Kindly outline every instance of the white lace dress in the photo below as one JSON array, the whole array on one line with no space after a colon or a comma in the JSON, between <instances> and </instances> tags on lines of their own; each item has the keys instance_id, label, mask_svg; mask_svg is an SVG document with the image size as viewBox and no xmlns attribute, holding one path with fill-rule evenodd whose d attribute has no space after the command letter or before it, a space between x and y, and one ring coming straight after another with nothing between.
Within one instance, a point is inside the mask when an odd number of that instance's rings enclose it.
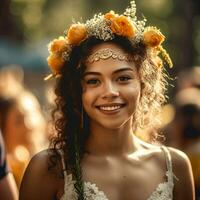
<instances>
[{"instance_id":1,"label":"white lace dress","mask_svg":"<svg viewBox=\"0 0 200 200\"><path fill-rule=\"evenodd\" d=\"M151 195L147 200L172 200L173 198L173 189L174 185L173 181L175 176L174 175L172 169L172 163L171 156L168 149L166 147L162 146L161 148L165 155L167 168L166 175L167 179L166 182L160 183L157 187L155 191L153 191ZM74 185L75 181L72 178L72 174L67 174L66 170L65 169L64 171L64 182L65 180L64 189L64 193L60 200L77 200L77 194L75 190ZM86 200L109 200L106 196L103 191L100 191L96 185L92 183L88 182L84 182L84 193L86 197ZM62 158L62 163L64 170L65 166L63 157L63 153L60 151Z\"/></svg>"}]
</instances>

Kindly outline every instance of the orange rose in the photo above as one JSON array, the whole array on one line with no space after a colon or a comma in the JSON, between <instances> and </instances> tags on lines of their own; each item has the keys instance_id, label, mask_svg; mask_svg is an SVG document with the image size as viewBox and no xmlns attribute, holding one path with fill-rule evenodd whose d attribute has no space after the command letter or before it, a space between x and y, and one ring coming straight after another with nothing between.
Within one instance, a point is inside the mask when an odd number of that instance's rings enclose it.
<instances>
[{"instance_id":1,"label":"orange rose","mask_svg":"<svg viewBox=\"0 0 200 200\"><path fill-rule=\"evenodd\" d=\"M60 55L54 54L50 54L50 55L47 59L48 64L54 73L56 73L56 74L60 71L64 64L64 61Z\"/></svg>"},{"instance_id":2,"label":"orange rose","mask_svg":"<svg viewBox=\"0 0 200 200\"><path fill-rule=\"evenodd\" d=\"M86 39L87 35L87 31L85 25L83 24L75 24L71 25L71 26L68 31L67 37L69 44L76 45L81 44L79 43Z\"/></svg>"},{"instance_id":3,"label":"orange rose","mask_svg":"<svg viewBox=\"0 0 200 200\"><path fill-rule=\"evenodd\" d=\"M67 44L66 40L62 37L58 38L60 39L55 39L50 43L49 47L49 51L53 53L57 53L65 50L65 49L67 45Z\"/></svg>"},{"instance_id":4,"label":"orange rose","mask_svg":"<svg viewBox=\"0 0 200 200\"><path fill-rule=\"evenodd\" d=\"M130 38L135 36L135 28L130 21L126 16L121 15L121 16L116 17L111 19L111 28L113 32L114 33L121 36L128 37Z\"/></svg>"},{"instance_id":5,"label":"orange rose","mask_svg":"<svg viewBox=\"0 0 200 200\"><path fill-rule=\"evenodd\" d=\"M158 29L151 27L149 27L144 31L143 36L143 40L145 44L149 47L154 47L158 46L164 41L165 37Z\"/></svg>"},{"instance_id":6,"label":"orange rose","mask_svg":"<svg viewBox=\"0 0 200 200\"><path fill-rule=\"evenodd\" d=\"M104 17L105 19L110 20L115 17L116 17L118 16L114 13L115 12L111 10L110 12L105 14Z\"/></svg>"}]
</instances>

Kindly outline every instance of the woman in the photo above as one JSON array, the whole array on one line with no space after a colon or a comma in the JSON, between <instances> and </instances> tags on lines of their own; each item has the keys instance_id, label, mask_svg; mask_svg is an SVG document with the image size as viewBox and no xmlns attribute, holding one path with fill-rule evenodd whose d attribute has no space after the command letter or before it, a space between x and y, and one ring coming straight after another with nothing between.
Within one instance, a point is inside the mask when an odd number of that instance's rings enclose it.
<instances>
[{"instance_id":1,"label":"woman","mask_svg":"<svg viewBox=\"0 0 200 200\"><path fill-rule=\"evenodd\" d=\"M4 139L7 152L7 156L8 162L11 168L16 182L18 187L20 186L21 180L26 167L31 158L36 152L35 145L39 146L40 139L42 135L40 130L40 137L36 137L37 131L36 133L36 128L41 130L40 125L40 116L38 111L35 105L34 99L31 93L23 91L19 91L22 93L16 97L6 97L6 95L0 95L0 128L2 131L2 135ZM37 127L33 124L35 115L37 120ZM29 103L27 107L27 102ZM27 108L29 105L29 109Z\"/></svg>"},{"instance_id":2,"label":"woman","mask_svg":"<svg viewBox=\"0 0 200 200\"><path fill-rule=\"evenodd\" d=\"M22 177L29 160L27 156L28 149L27 148L30 135L29 134L29 130L25 123L25 116L21 109L20 108L19 103L16 98L6 98L2 96L0 98L0 127L2 131L2 134L4 139L7 152L7 156L8 162L11 168L16 182L18 187L19 187ZM21 156L22 152L24 153L23 149L24 151L25 149L25 155Z\"/></svg>"},{"instance_id":3,"label":"woman","mask_svg":"<svg viewBox=\"0 0 200 200\"><path fill-rule=\"evenodd\" d=\"M84 24L79 23L71 25L65 36L51 42L49 46L50 55L47 61L53 72L53 76L57 78L56 93L57 97L56 102L57 107L54 113L55 128L58 134L51 142L52 148L41 152L32 159L25 173L20 190L20 200L53 200L82 199L93 200L138 200L142 199L155 200L161 199L166 200L173 199L194 200L193 181L191 168L188 158L181 152L175 149L150 145L137 138L134 134L138 128L153 126L156 114L165 100L164 96L166 81L162 66L162 61L158 56L159 51L171 67L171 60L165 50L161 47L164 37L160 31L154 27L145 27L145 20L138 22L135 14L136 8L133 0L130 6L123 15L117 15L112 11L104 15L100 14L89 20Z\"/></svg>"}]
</instances>

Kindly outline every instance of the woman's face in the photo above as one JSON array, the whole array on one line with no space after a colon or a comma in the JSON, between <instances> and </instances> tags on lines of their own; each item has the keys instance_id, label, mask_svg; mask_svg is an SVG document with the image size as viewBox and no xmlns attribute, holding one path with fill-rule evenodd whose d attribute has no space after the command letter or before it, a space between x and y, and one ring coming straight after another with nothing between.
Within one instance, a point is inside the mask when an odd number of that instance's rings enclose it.
<instances>
[{"instance_id":1,"label":"woman's face","mask_svg":"<svg viewBox=\"0 0 200 200\"><path fill-rule=\"evenodd\" d=\"M100 59L92 63L87 63L86 66L87 66L83 76L82 84L83 90L82 99L84 108L90 119L90 124L101 126L108 129L117 129L128 123L132 123L137 104L139 100L141 87L140 86L140 82L136 68L133 62L128 62L124 60L109 58L107 59ZM95 46L90 53L92 54L102 49L108 48L120 55L124 55L126 54L121 48L114 44L110 43L106 43Z\"/></svg>"}]
</instances>

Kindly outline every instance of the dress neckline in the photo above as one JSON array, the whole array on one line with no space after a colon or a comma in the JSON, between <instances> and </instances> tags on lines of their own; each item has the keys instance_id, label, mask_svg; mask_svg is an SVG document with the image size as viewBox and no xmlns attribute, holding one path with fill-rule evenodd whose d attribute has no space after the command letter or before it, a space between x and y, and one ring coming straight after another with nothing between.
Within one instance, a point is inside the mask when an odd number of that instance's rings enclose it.
<instances>
[{"instance_id":1,"label":"dress neckline","mask_svg":"<svg viewBox=\"0 0 200 200\"><path fill-rule=\"evenodd\" d=\"M165 175L167 179L166 181L159 183L155 189L147 200L172 200L173 196L173 189L174 185L173 180L174 176L172 169L172 163L171 156L169 151L165 146L161 146L161 148L165 155L165 157L167 168ZM91 200L89 199L94 200L98 199L99 200L109 200L105 193L99 189L97 185L94 183L89 182L91 181L84 181L84 191L86 195L86 199ZM75 181L72 178L72 174L67 174L66 169L64 172L65 180L65 184L64 193L60 200L66 200L70 199L71 200L75 200L77 199L77 195L74 186ZM64 160L63 158L62 161L64 170L65 169ZM60 154L63 155L63 154L64 153Z\"/></svg>"}]
</instances>

